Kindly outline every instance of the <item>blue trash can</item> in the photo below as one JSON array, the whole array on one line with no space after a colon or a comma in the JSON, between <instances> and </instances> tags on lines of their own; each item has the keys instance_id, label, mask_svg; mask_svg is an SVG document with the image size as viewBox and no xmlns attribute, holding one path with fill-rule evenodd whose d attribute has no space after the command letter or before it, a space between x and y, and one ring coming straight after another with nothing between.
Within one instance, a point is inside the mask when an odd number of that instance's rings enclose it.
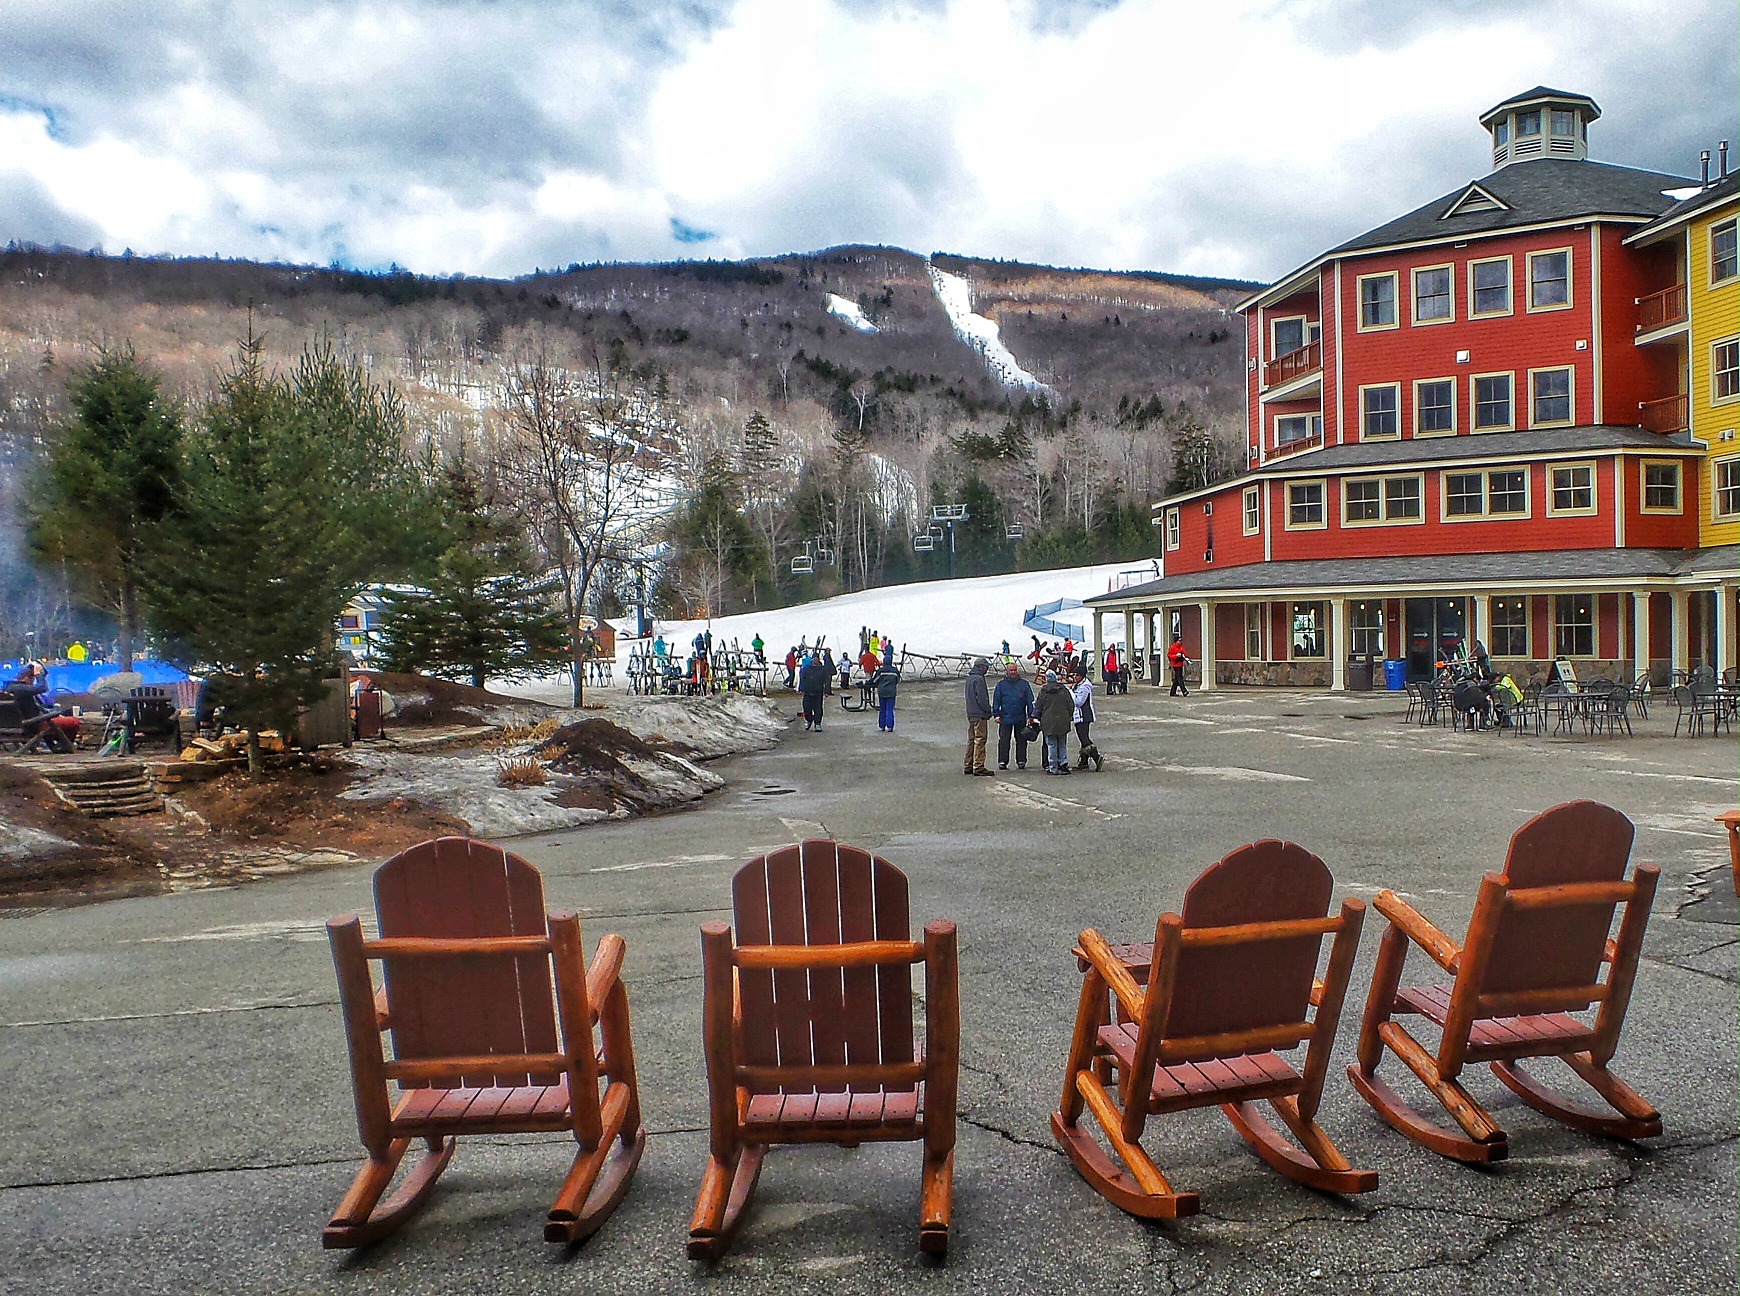
<instances>
[{"instance_id":1,"label":"blue trash can","mask_svg":"<svg viewBox=\"0 0 1740 1296\"><path fill-rule=\"evenodd\" d=\"M1384 664L1385 687L1389 691L1403 691L1406 683L1406 659L1385 659Z\"/></svg>"}]
</instances>

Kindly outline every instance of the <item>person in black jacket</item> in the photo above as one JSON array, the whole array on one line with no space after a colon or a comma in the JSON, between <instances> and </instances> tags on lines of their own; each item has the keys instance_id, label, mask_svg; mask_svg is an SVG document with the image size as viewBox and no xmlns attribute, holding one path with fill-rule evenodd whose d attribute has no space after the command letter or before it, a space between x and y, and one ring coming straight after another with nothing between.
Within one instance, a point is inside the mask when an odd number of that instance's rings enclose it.
<instances>
[{"instance_id":1,"label":"person in black jacket","mask_svg":"<svg viewBox=\"0 0 1740 1296\"><path fill-rule=\"evenodd\" d=\"M997 769L1007 771L1009 762L1011 738L1014 739L1017 769L1026 769L1028 744L1027 729L1034 716L1034 696L1031 686L1021 677L1019 664L1012 660L1006 664L1004 678L999 681L992 698L992 709L998 721Z\"/></svg>"},{"instance_id":2,"label":"person in black jacket","mask_svg":"<svg viewBox=\"0 0 1740 1296\"><path fill-rule=\"evenodd\" d=\"M1044 762L1047 774L1069 775L1068 738L1073 721L1075 706L1073 694L1067 686L1060 682L1056 670L1046 671L1044 685L1038 694L1037 713L1045 743Z\"/></svg>"},{"instance_id":3,"label":"person in black jacket","mask_svg":"<svg viewBox=\"0 0 1740 1296\"><path fill-rule=\"evenodd\" d=\"M806 730L821 730L825 697L831 690L833 673L831 668L819 655L811 655L805 659L798 677L798 684L802 699Z\"/></svg>"},{"instance_id":4,"label":"person in black jacket","mask_svg":"<svg viewBox=\"0 0 1740 1296\"><path fill-rule=\"evenodd\" d=\"M963 773L972 776L995 777L984 765L989 721L993 714L986 681L989 665L987 658L980 657L976 660L966 678L965 701L968 736Z\"/></svg>"},{"instance_id":5,"label":"person in black jacket","mask_svg":"<svg viewBox=\"0 0 1740 1296\"><path fill-rule=\"evenodd\" d=\"M871 678L871 682L875 688L879 704L878 721L879 730L892 733L895 728L895 705L900 676L899 668L890 663L885 663L877 668Z\"/></svg>"}]
</instances>

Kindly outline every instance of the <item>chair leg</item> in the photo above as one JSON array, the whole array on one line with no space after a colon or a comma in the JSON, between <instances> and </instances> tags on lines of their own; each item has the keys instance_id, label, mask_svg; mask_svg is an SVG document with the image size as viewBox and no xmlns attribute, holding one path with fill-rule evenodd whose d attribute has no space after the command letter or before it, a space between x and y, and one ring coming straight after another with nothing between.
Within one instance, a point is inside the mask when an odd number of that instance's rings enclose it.
<instances>
[{"instance_id":1,"label":"chair leg","mask_svg":"<svg viewBox=\"0 0 1740 1296\"><path fill-rule=\"evenodd\" d=\"M692 1220L687 1250L690 1259L717 1261L728 1249L756 1187L767 1147L760 1144L740 1147L733 1164L710 1156Z\"/></svg>"},{"instance_id":2,"label":"chair leg","mask_svg":"<svg viewBox=\"0 0 1740 1296\"><path fill-rule=\"evenodd\" d=\"M1232 1125L1263 1161L1290 1179L1317 1190L1342 1194L1356 1194L1377 1188L1378 1172L1354 1169L1314 1120L1305 1119L1299 1112L1294 1098L1280 1097L1270 1103L1298 1140L1300 1147L1288 1142L1250 1101L1224 1104L1220 1108Z\"/></svg>"},{"instance_id":3,"label":"chair leg","mask_svg":"<svg viewBox=\"0 0 1740 1296\"><path fill-rule=\"evenodd\" d=\"M349 1191L323 1232L322 1243L326 1249L349 1249L370 1245L394 1232L425 1205L438 1179L450 1163L455 1147L454 1138L427 1138L427 1153L396 1193L377 1208L380 1197L391 1182L412 1140L405 1137L393 1140L384 1159L369 1158L357 1174Z\"/></svg>"},{"instance_id":4,"label":"chair leg","mask_svg":"<svg viewBox=\"0 0 1740 1296\"><path fill-rule=\"evenodd\" d=\"M1593 1109L1562 1095L1521 1068L1516 1062L1490 1062L1491 1071L1529 1106L1573 1128L1601 1136L1629 1140L1659 1136L1662 1132L1661 1114L1639 1094L1605 1068L1596 1066L1587 1053L1563 1056L1562 1060L1607 1102L1617 1116Z\"/></svg>"},{"instance_id":5,"label":"chair leg","mask_svg":"<svg viewBox=\"0 0 1740 1296\"><path fill-rule=\"evenodd\" d=\"M631 1113L630 1088L625 1082L610 1085L603 1106L603 1129L595 1147L581 1147L549 1213L543 1234L548 1242L573 1245L595 1233L624 1197L647 1144L645 1126L625 1127ZM631 1112L638 1123L638 1109Z\"/></svg>"},{"instance_id":6,"label":"chair leg","mask_svg":"<svg viewBox=\"0 0 1740 1296\"><path fill-rule=\"evenodd\" d=\"M1355 1089L1393 1128L1428 1149L1454 1159L1472 1163L1485 1163L1503 1159L1509 1154L1506 1133L1457 1081L1441 1076L1431 1055L1397 1022L1387 1020L1379 1029L1380 1040L1404 1063L1461 1127L1461 1133L1421 1116L1384 1081L1358 1066L1348 1067L1348 1076Z\"/></svg>"},{"instance_id":7,"label":"chair leg","mask_svg":"<svg viewBox=\"0 0 1740 1296\"><path fill-rule=\"evenodd\" d=\"M1079 1121L1066 1122L1061 1112L1052 1114L1052 1134L1080 1174L1108 1201L1139 1218L1174 1219L1198 1213L1201 1201L1196 1193L1177 1193L1140 1145L1123 1138L1118 1110L1106 1087L1089 1070L1076 1073L1076 1086L1122 1165L1114 1163Z\"/></svg>"},{"instance_id":8,"label":"chair leg","mask_svg":"<svg viewBox=\"0 0 1740 1296\"><path fill-rule=\"evenodd\" d=\"M922 1174L919 1247L924 1253L941 1255L947 1252L952 1211L952 1197L955 1151L951 1148L941 1155L927 1153Z\"/></svg>"}]
</instances>

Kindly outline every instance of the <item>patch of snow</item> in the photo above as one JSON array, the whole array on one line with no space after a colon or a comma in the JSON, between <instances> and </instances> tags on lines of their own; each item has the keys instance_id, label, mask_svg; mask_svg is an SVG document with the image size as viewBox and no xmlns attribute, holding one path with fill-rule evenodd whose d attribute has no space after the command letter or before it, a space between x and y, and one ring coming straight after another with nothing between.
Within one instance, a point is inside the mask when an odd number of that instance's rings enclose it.
<instances>
[{"instance_id":1,"label":"patch of snow","mask_svg":"<svg viewBox=\"0 0 1740 1296\"><path fill-rule=\"evenodd\" d=\"M1022 367L1001 339L999 326L987 317L973 313L971 285L965 277L950 274L929 263L928 268L933 287L958 337L981 354L994 376L1006 386L1023 388L1040 392L1051 392L1050 388Z\"/></svg>"},{"instance_id":2,"label":"patch of snow","mask_svg":"<svg viewBox=\"0 0 1740 1296\"><path fill-rule=\"evenodd\" d=\"M44 831L0 820L0 863L12 864L60 853L74 848L76 844Z\"/></svg>"},{"instance_id":3,"label":"patch of snow","mask_svg":"<svg viewBox=\"0 0 1740 1296\"><path fill-rule=\"evenodd\" d=\"M879 332L878 328L864 313L856 302L833 293L828 293L825 298L827 311L859 332L873 334Z\"/></svg>"},{"instance_id":4,"label":"patch of snow","mask_svg":"<svg viewBox=\"0 0 1740 1296\"><path fill-rule=\"evenodd\" d=\"M1702 186L1693 185L1660 191L1663 196L1676 201L1683 201L1701 194L1704 190Z\"/></svg>"}]
</instances>

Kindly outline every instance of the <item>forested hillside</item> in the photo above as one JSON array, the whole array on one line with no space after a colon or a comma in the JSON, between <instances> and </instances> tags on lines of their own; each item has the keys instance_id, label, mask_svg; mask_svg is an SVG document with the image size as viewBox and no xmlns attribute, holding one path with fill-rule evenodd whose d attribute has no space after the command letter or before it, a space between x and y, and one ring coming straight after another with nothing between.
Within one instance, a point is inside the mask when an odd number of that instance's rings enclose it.
<instances>
[{"instance_id":1,"label":"forested hillside","mask_svg":"<svg viewBox=\"0 0 1740 1296\"><path fill-rule=\"evenodd\" d=\"M1153 274L1067 270L861 246L745 262L575 266L502 281L184 259L147 259L12 247L0 256L0 509L0 586L15 622L59 595L27 568L13 523L36 451L62 418L66 377L101 347L129 344L183 401L198 402L224 370L251 321L270 360L284 364L320 333L403 396L413 434L447 461L460 456L487 474L517 427L510 394L530 367L591 388L631 386L648 418L637 486L637 524L600 596L600 611L612 612L627 582L650 570L666 611L723 610L938 573L945 556L913 547L934 502L967 504L958 560L962 571L990 571L1151 553L1146 505L1174 480L1229 471L1237 441L1243 347L1230 307L1251 285ZM818 561L807 575L791 569L806 552Z\"/></svg>"}]
</instances>

